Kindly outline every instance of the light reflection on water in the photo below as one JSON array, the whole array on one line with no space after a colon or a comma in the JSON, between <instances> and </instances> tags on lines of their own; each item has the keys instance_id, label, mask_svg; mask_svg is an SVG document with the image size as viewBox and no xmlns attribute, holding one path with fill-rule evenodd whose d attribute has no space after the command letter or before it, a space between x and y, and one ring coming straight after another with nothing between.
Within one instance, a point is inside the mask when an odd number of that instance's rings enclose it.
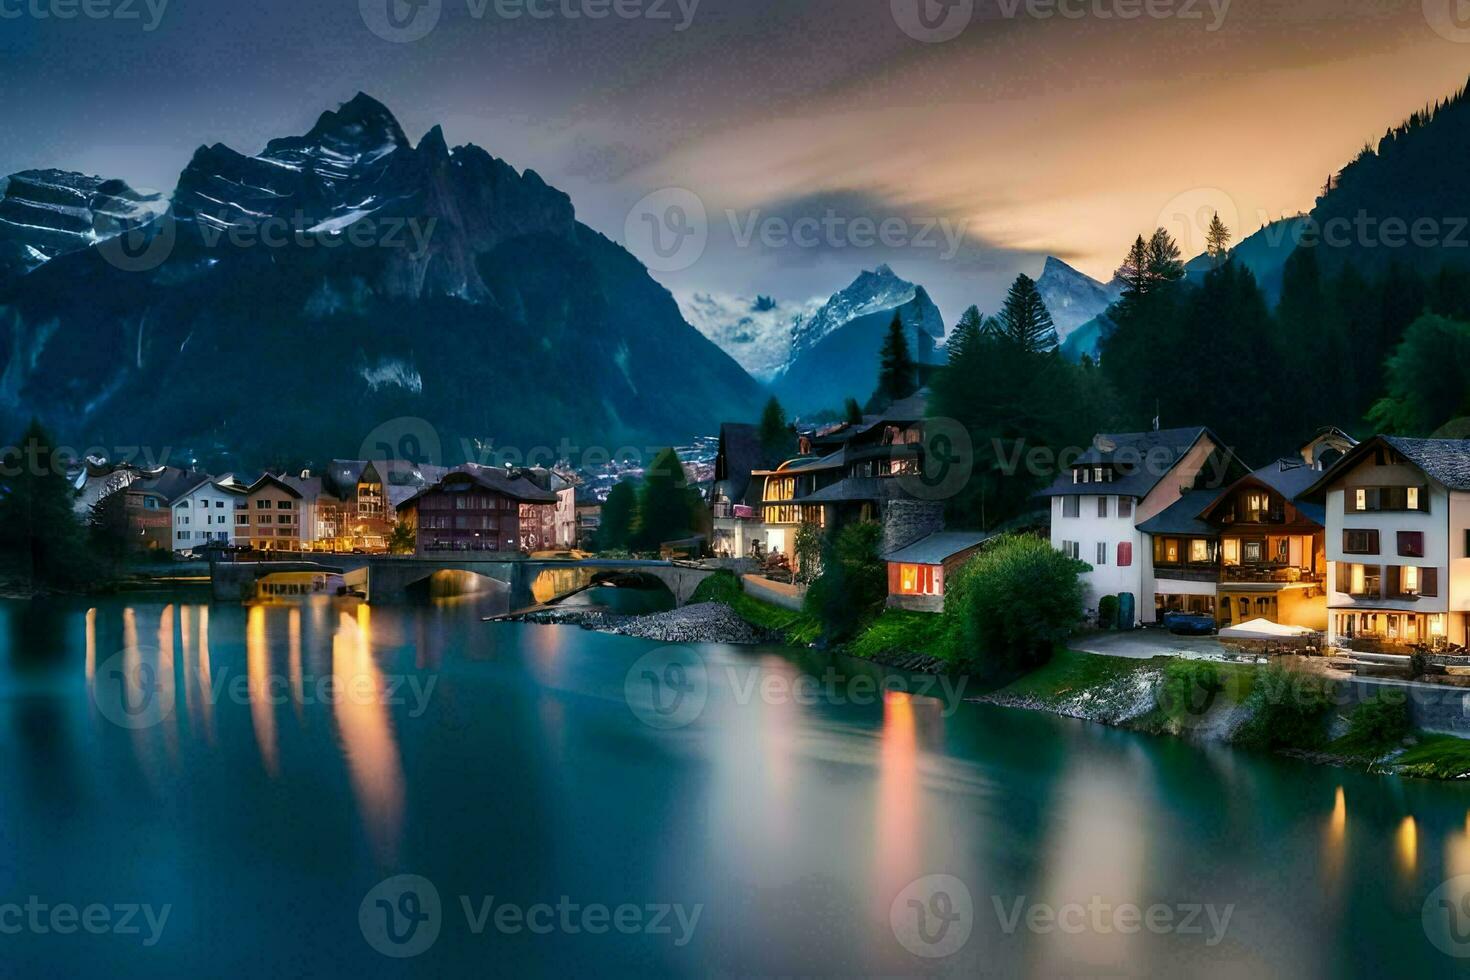
<instances>
[{"instance_id":1,"label":"light reflection on water","mask_svg":"<svg viewBox=\"0 0 1470 980\"><path fill-rule=\"evenodd\" d=\"M1418 928L1419 903L1446 876L1470 873L1470 796L1462 786L1390 779L1142 737L1056 719L893 692L870 703L811 703L760 694L764 680L781 692L832 663L818 654L701 647L711 677L709 706L690 727L660 732L641 724L622 700L624 674L653 644L569 628L482 623L473 597L395 610L316 596L299 604L230 606L183 599L55 606L59 630L0 603L0 742L16 763L0 769L0 835L24 843L0 859L0 894L84 890L117 901L174 900L176 932L145 961L106 946L22 947L67 973L102 965L119 977L250 962L256 971L358 975L384 967L356 932L356 903L389 873L420 873L436 881L449 914L462 894L536 900L699 902L707 907L697 941L678 951L649 937L477 937L447 924L426 972L465 972L492 960L507 972L680 973L1315 975L1442 970ZM1222 944L1143 932L1004 932L997 905L1113 903L1228 903L1237 907ZM947 961L919 961L896 943L888 922L893 899L917 878L955 874L973 894L974 935ZM91 697L114 650L128 670L149 662L178 706L159 726L129 732L108 722ZM415 702L406 681L434 682L424 703ZM70 637L75 649L53 650L52 635Z\"/></svg>"}]
</instances>

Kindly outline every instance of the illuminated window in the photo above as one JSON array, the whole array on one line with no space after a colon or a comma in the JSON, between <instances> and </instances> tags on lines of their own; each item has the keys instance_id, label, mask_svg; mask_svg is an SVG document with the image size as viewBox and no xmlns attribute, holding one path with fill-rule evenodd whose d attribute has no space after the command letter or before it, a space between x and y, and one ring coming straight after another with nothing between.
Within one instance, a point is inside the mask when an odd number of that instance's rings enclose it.
<instances>
[{"instance_id":1,"label":"illuminated window","mask_svg":"<svg viewBox=\"0 0 1470 980\"><path fill-rule=\"evenodd\" d=\"M1419 510L1420 491L1418 487L1408 487L1406 494L1406 506L1408 510Z\"/></svg>"},{"instance_id":2,"label":"illuminated window","mask_svg":"<svg viewBox=\"0 0 1470 980\"><path fill-rule=\"evenodd\" d=\"M1223 550L1225 563L1229 565L1237 565L1240 561L1240 541L1237 539L1225 539Z\"/></svg>"},{"instance_id":3,"label":"illuminated window","mask_svg":"<svg viewBox=\"0 0 1470 980\"><path fill-rule=\"evenodd\" d=\"M1355 501L1354 506L1357 511L1365 511L1368 509L1367 502L1367 490L1361 488L1354 491L1355 495Z\"/></svg>"},{"instance_id":4,"label":"illuminated window","mask_svg":"<svg viewBox=\"0 0 1470 980\"><path fill-rule=\"evenodd\" d=\"M1190 562L1195 563L1207 562L1209 559L1209 541L1202 539L1192 539L1190 542Z\"/></svg>"},{"instance_id":5,"label":"illuminated window","mask_svg":"<svg viewBox=\"0 0 1470 980\"><path fill-rule=\"evenodd\" d=\"M906 595L939 595L939 578L936 567L931 565L901 564L900 569L899 593Z\"/></svg>"},{"instance_id":6,"label":"illuminated window","mask_svg":"<svg viewBox=\"0 0 1470 980\"><path fill-rule=\"evenodd\" d=\"M1351 565L1350 588L1351 594L1358 595L1364 594L1366 590L1366 583L1365 566L1360 564Z\"/></svg>"},{"instance_id":7,"label":"illuminated window","mask_svg":"<svg viewBox=\"0 0 1470 980\"><path fill-rule=\"evenodd\" d=\"M1401 571L1401 591L1408 596L1420 592L1420 571L1418 567L1412 566L1404 566Z\"/></svg>"}]
</instances>

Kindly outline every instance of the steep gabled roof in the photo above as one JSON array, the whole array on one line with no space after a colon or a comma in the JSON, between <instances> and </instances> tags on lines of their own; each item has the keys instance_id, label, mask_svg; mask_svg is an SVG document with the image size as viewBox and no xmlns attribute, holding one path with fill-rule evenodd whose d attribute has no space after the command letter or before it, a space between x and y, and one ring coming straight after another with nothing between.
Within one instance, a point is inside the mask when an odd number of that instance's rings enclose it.
<instances>
[{"instance_id":1,"label":"steep gabled roof","mask_svg":"<svg viewBox=\"0 0 1470 980\"><path fill-rule=\"evenodd\" d=\"M1214 537L1218 533L1215 527L1202 519L1201 515L1220 498L1224 491L1209 489L1205 490L1192 490L1185 493L1173 504L1148 520L1137 525L1138 530L1151 535L1182 535L1202 537Z\"/></svg>"},{"instance_id":2,"label":"steep gabled roof","mask_svg":"<svg viewBox=\"0 0 1470 980\"><path fill-rule=\"evenodd\" d=\"M471 464L467 464L448 473L436 483L418 490L395 505L395 509L417 501L422 496L443 486L446 482L460 478L467 478L479 486L520 502L552 504L557 503L557 495L540 487L522 472Z\"/></svg>"},{"instance_id":3,"label":"steep gabled roof","mask_svg":"<svg viewBox=\"0 0 1470 980\"><path fill-rule=\"evenodd\" d=\"M1112 465L1120 468L1112 482L1100 484L1075 484L1070 472L1059 475L1052 485L1036 495L1042 497L1101 494L1145 498L1203 438L1208 437L1219 452L1228 454L1230 471L1242 473L1247 469L1216 434L1206 427L1198 426L1156 431L1100 434L1094 438L1092 447L1077 458L1075 466Z\"/></svg>"},{"instance_id":4,"label":"steep gabled roof","mask_svg":"<svg viewBox=\"0 0 1470 980\"><path fill-rule=\"evenodd\" d=\"M134 481L127 488L129 493L149 494L158 496L170 505L202 484L210 481L210 476L196 471L188 471L173 467L166 466L149 475Z\"/></svg>"},{"instance_id":5,"label":"steep gabled roof","mask_svg":"<svg viewBox=\"0 0 1470 980\"><path fill-rule=\"evenodd\" d=\"M1374 450L1384 447L1393 449L1431 478L1451 491L1470 491L1470 440L1409 438L1405 437L1376 435L1357 445L1301 494L1316 500L1323 499L1328 489Z\"/></svg>"},{"instance_id":6,"label":"steep gabled roof","mask_svg":"<svg viewBox=\"0 0 1470 980\"><path fill-rule=\"evenodd\" d=\"M283 477L267 473L263 474L249 486L248 492L252 494L258 490L268 485L274 485L286 491L292 496L298 499L302 498L303 494Z\"/></svg>"}]
</instances>

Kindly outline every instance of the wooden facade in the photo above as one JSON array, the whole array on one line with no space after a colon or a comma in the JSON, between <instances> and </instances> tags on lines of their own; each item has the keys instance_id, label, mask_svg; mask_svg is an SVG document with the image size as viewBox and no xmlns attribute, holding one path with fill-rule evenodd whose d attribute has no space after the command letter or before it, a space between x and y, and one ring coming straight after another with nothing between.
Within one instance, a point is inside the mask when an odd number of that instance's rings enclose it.
<instances>
[{"instance_id":1,"label":"wooden facade","mask_svg":"<svg viewBox=\"0 0 1470 980\"><path fill-rule=\"evenodd\" d=\"M554 534L556 515L556 496L524 478L489 472L455 471L408 500L400 507L400 516L415 524L418 554L473 553L519 554L531 552Z\"/></svg>"}]
</instances>

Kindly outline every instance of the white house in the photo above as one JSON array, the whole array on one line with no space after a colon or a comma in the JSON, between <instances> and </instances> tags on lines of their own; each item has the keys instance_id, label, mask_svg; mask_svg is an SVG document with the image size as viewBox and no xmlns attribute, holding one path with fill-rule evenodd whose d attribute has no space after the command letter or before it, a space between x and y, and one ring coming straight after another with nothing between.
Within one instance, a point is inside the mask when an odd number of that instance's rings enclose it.
<instances>
[{"instance_id":1,"label":"white house","mask_svg":"<svg viewBox=\"0 0 1470 980\"><path fill-rule=\"evenodd\" d=\"M228 484L221 484L208 477L201 477L200 481L172 502L172 550L184 551L212 543L235 544L234 526L236 502L244 493Z\"/></svg>"},{"instance_id":2,"label":"white house","mask_svg":"<svg viewBox=\"0 0 1470 980\"><path fill-rule=\"evenodd\" d=\"M1103 595L1132 596L1135 623L1156 621L1153 597L1156 587L1144 534L1136 527L1173 505L1190 489L1222 488L1245 473L1245 469L1209 428L1195 427L1157 431L1100 435L1041 496L1050 498L1052 546L1093 566L1084 576L1087 608L1096 610Z\"/></svg>"},{"instance_id":3,"label":"white house","mask_svg":"<svg viewBox=\"0 0 1470 980\"><path fill-rule=\"evenodd\" d=\"M1392 647L1443 643L1466 644L1470 599L1470 440L1435 440L1377 436L1354 448L1309 491L1325 501L1329 643L1338 645L1363 638Z\"/></svg>"}]
</instances>

